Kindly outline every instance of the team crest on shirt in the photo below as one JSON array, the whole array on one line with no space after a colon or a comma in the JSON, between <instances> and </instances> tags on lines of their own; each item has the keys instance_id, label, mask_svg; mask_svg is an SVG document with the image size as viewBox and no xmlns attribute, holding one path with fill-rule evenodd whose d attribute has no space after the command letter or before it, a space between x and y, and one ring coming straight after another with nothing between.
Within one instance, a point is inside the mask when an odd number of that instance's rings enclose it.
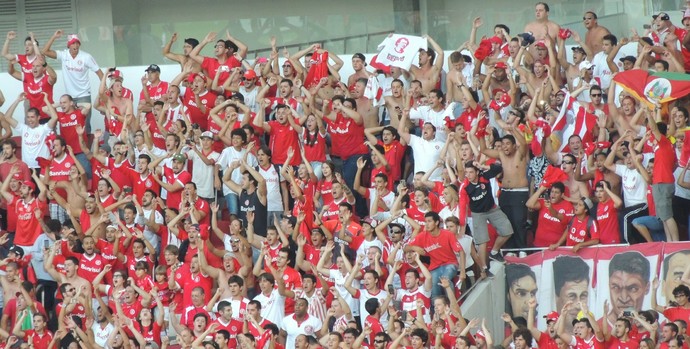
<instances>
[{"instance_id":1,"label":"team crest on shirt","mask_svg":"<svg viewBox=\"0 0 690 349\"><path fill-rule=\"evenodd\" d=\"M151 187L152 185L152 181L149 179L147 179L145 183L146 188L147 187Z\"/></svg>"},{"instance_id":2,"label":"team crest on shirt","mask_svg":"<svg viewBox=\"0 0 690 349\"><path fill-rule=\"evenodd\" d=\"M234 333L235 332L237 331L237 327L236 326L232 326L231 329Z\"/></svg>"},{"instance_id":3,"label":"team crest on shirt","mask_svg":"<svg viewBox=\"0 0 690 349\"><path fill-rule=\"evenodd\" d=\"M71 169L72 163L69 162L65 164L65 167L69 169L70 167Z\"/></svg>"},{"instance_id":4,"label":"team crest on shirt","mask_svg":"<svg viewBox=\"0 0 690 349\"><path fill-rule=\"evenodd\" d=\"M202 104L206 105L208 101L204 99L204 100L201 101Z\"/></svg>"},{"instance_id":5,"label":"team crest on shirt","mask_svg":"<svg viewBox=\"0 0 690 349\"><path fill-rule=\"evenodd\" d=\"M605 212L608 211L609 206L604 206L604 210Z\"/></svg>"},{"instance_id":6,"label":"team crest on shirt","mask_svg":"<svg viewBox=\"0 0 690 349\"><path fill-rule=\"evenodd\" d=\"M312 334L314 333L314 329L313 326L309 325L308 324L305 328L306 335L307 334Z\"/></svg>"},{"instance_id":7,"label":"team crest on shirt","mask_svg":"<svg viewBox=\"0 0 690 349\"><path fill-rule=\"evenodd\" d=\"M289 276L287 275L283 275L283 278L286 282L289 278Z\"/></svg>"},{"instance_id":8,"label":"team crest on shirt","mask_svg":"<svg viewBox=\"0 0 690 349\"><path fill-rule=\"evenodd\" d=\"M159 94L162 90L162 89L160 86L157 90L158 93L159 91Z\"/></svg>"},{"instance_id":9,"label":"team crest on shirt","mask_svg":"<svg viewBox=\"0 0 690 349\"><path fill-rule=\"evenodd\" d=\"M249 205L249 200L247 200L249 199L245 200L245 205Z\"/></svg>"},{"instance_id":10,"label":"team crest on shirt","mask_svg":"<svg viewBox=\"0 0 690 349\"><path fill-rule=\"evenodd\" d=\"M79 66L83 65L83 64L82 60L77 60L77 65L81 65Z\"/></svg>"},{"instance_id":11,"label":"team crest on shirt","mask_svg":"<svg viewBox=\"0 0 690 349\"><path fill-rule=\"evenodd\" d=\"M439 145L435 145L435 149L438 150L440 149L440 146Z\"/></svg>"},{"instance_id":12,"label":"team crest on shirt","mask_svg":"<svg viewBox=\"0 0 690 349\"><path fill-rule=\"evenodd\" d=\"M485 189L485 185L482 183L480 183L480 187L483 191Z\"/></svg>"},{"instance_id":13,"label":"team crest on shirt","mask_svg":"<svg viewBox=\"0 0 690 349\"><path fill-rule=\"evenodd\" d=\"M99 266L101 265L101 261L100 260L96 260L95 263L98 267Z\"/></svg>"},{"instance_id":14,"label":"team crest on shirt","mask_svg":"<svg viewBox=\"0 0 690 349\"><path fill-rule=\"evenodd\" d=\"M134 309L130 309L129 313L131 314L129 315L135 315L136 311Z\"/></svg>"},{"instance_id":15,"label":"team crest on shirt","mask_svg":"<svg viewBox=\"0 0 690 349\"><path fill-rule=\"evenodd\" d=\"M72 120L76 119L76 114L71 114L70 117Z\"/></svg>"}]
</instances>

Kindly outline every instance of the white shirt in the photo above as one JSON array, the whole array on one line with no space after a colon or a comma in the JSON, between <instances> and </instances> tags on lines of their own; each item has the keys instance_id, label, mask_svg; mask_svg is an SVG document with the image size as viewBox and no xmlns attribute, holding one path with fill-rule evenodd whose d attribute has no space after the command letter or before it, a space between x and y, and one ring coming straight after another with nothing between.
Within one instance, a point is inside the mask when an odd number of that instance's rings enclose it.
<instances>
[{"instance_id":1,"label":"white shirt","mask_svg":"<svg viewBox=\"0 0 690 349\"><path fill-rule=\"evenodd\" d=\"M621 183L623 192L624 204L625 207L629 207L647 202L647 184L641 174L635 169L630 169L624 165L617 164L615 167L615 173L621 177Z\"/></svg>"},{"instance_id":2,"label":"white shirt","mask_svg":"<svg viewBox=\"0 0 690 349\"><path fill-rule=\"evenodd\" d=\"M266 181L267 197L267 211L283 211L283 205L281 187L280 183L285 180L281 173L276 170L276 166L270 164L268 168L265 170L258 166L258 171Z\"/></svg>"},{"instance_id":3,"label":"white shirt","mask_svg":"<svg viewBox=\"0 0 690 349\"><path fill-rule=\"evenodd\" d=\"M96 344L104 348L110 335L115 328L114 328L113 324L109 323L103 329L98 322L94 322L91 328L94 334L94 340Z\"/></svg>"},{"instance_id":4,"label":"white shirt","mask_svg":"<svg viewBox=\"0 0 690 349\"><path fill-rule=\"evenodd\" d=\"M96 61L89 53L79 50L77 56L73 58L68 49L55 52L58 60L62 62L62 79L65 83L65 91L74 98L89 96L91 93L91 87L89 77L89 71L96 72L100 69Z\"/></svg>"},{"instance_id":5,"label":"white shirt","mask_svg":"<svg viewBox=\"0 0 690 349\"><path fill-rule=\"evenodd\" d=\"M601 87L605 92L609 88L612 78L612 73L608 65L607 60L607 54L602 51L596 54L593 58L591 62L594 66L593 73L593 77L600 79ZM620 60L623 56L620 51L613 60L619 67L619 71L623 71L622 61L621 63Z\"/></svg>"},{"instance_id":6,"label":"white shirt","mask_svg":"<svg viewBox=\"0 0 690 349\"><path fill-rule=\"evenodd\" d=\"M379 301L379 305L383 304L384 301L388 294L386 291L382 290L375 294L370 293L367 289L359 289L359 301L360 309L359 307L360 315L360 319L362 328L364 328L366 317L369 313L366 311L365 306L366 301L373 298L377 298ZM387 312L381 315L380 321L383 327L386 328L388 323L388 316Z\"/></svg>"},{"instance_id":7,"label":"white shirt","mask_svg":"<svg viewBox=\"0 0 690 349\"><path fill-rule=\"evenodd\" d=\"M271 322L278 325L284 317L285 297L281 296L277 289L273 289L270 295L266 296L262 293L260 293L252 299L258 301L262 304L261 313L261 317L266 319Z\"/></svg>"},{"instance_id":8,"label":"white shirt","mask_svg":"<svg viewBox=\"0 0 690 349\"><path fill-rule=\"evenodd\" d=\"M295 319L295 314L285 317L282 321L281 327L287 334L287 336L285 348L295 348L295 341L298 335L303 334L309 336L317 337L316 333L322 328L322 322L318 318L307 314L305 319L299 324Z\"/></svg>"},{"instance_id":9,"label":"white shirt","mask_svg":"<svg viewBox=\"0 0 690 349\"><path fill-rule=\"evenodd\" d=\"M259 86L255 86L250 92L243 86L245 85L240 85L239 89L239 93L243 95L244 99L244 104L249 107L252 112L257 113L259 110L260 106L256 103L256 99L258 92L260 88Z\"/></svg>"},{"instance_id":10,"label":"white shirt","mask_svg":"<svg viewBox=\"0 0 690 349\"><path fill-rule=\"evenodd\" d=\"M151 231L149 227L145 224L148 220L151 214L152 210L147 210L142 208L142 212L144 216L137 215L137 223L144 226L144 231L143 233L145 238L154 246L158 246L160 236L155 233L156 232ZM156 210L154 215L154 219L157 224L162 225L164 224L164 220L163 216L160 212ZM149 253L155 253L155 251L149 251ZM174 234L170 234L168 235L174 236Z\"/></svg>"},{"instance_id":11,"label":"white shirt","mask_svg":"<svg viewBox=\"0 0 690 349\"><path fill-rule=\"evenodd\" d=\"M19 123L15 129L15 132L21 136L21 152L22 160L26 163L29 168L39 168L37 158L42 157L47 159L51 156L48 147L45 142L46 137L52 130L45 124L32 128L23 123Z\"/></svg>"},{"instance_id":12,"label":"white shirt","mask_svg":"<svg viewBox=\"0 0 690 349\"><path fill-rule=\"evenodd\" d=\"M421 106L410 109L410 120L422 120L430 123L436 127L436 140L440 142L446 142L448 131L444 120L447 115L450 119L454 119L453 110L455 106L455 102L449 104L446 108L439 111L433 110L431 106Z\"/></svg>"},{"instance_id":13,"label":"white shirt","mask_svg":"<svg viewBox=\"0 0 690 349\"><path fill-rule=\"evenodd\" d=\"M247 150L242 148L238 151L233 147L226 147L222 152L218 158L217 163L223 172L224 173L228 168L231 163L235 161L240 161L243 157ZM232 181L239 185L242 180L242 174L239 168L236 168L233 172L231 176ZM256 158L253 154L248 154L247 161L249 166L254 167L258 165ZM227 185L223 184L223 194L224 196L232 193L238 195L240 193L234 193Z\"/></svg>"},{"instance_id":14,"label":"white shirt","mask_svg":"<svg viewBox=\"0 0 690 349\"><path fill-rule=\"evenodd\" d=\"M214 164L218 161L220 154L212 150L206 157L212 162L212 165L206 165L196 151L190 149L187 153L188 158L192 161L192 182L196 183L198 196L203 198L212 199L215 197L214 192L214 174L215 168ZM203 152L200 147L198 151Z\"/></svg>"},{"instance_id":15,"label":"white shirt","mask_svg":"<svg viewBox=\"0 0 690 349\"><path fill-rule=\"evenodd\" d=\"M414 172L416 173L421 171L426 172L434 168L440 155L440 151L444 145L442 142L435 140L427 141L415 135L410 135L410 140L409 144L412 149L415 161L414 166ZM441 181L441 171L437 169L429 178L430 181Z\"/></svg>"},{"instance_id":16,"label":"white shirt","mask_svg":"<svg viewBox=\"0 0 690 349\"><path fill-rule=\"evenodd\" d=\"M330 269L329 274L329 278L335 283L334 287L338 292L340 296L344 299L349 306L354 317L355 316L359 316L359 300L353 297L347 290L344 286L344 282L349 274L344 275L337 269ZM354 279L351 286L354 288L359 288L359 283Z\"/></svg>"}]
</instances>

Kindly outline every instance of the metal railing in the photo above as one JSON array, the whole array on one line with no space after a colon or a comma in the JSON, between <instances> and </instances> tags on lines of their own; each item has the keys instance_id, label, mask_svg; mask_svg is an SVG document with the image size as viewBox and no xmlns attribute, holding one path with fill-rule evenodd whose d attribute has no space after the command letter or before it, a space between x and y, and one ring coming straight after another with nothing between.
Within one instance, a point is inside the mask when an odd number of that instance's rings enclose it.
<instances>
[{"instance_id":1,"label":"metal railing","mask_svg":"<svg viewBox=\"0 0 690 349\"><path fill-rule=\"evenodd\" d=\"M372 37L381 36L385 36L394 33L393 29L389 30L357 35L345 36L313 41L292 44L280 45L280 48L292 49L297 48L298 50L316 43L321 45L323 47L328 47L324 44L329 43L329 46L335 46L334 43L342 42L343 49L343 53L351 53L348 51L347 44L348 40L365 39L365 48L369 49ZM265 47L246 51L249 58L250 57L265 55L269 55L271 51L271 47ZM364 50L368 52L372 50Z\"/></svg>"}]
</instances>

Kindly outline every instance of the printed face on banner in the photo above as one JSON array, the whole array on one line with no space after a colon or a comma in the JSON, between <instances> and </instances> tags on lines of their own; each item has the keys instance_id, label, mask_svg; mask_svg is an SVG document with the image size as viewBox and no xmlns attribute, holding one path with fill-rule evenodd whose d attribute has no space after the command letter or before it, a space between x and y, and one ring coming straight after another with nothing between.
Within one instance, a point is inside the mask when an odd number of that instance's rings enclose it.
<instances>
[{"instance_id":1,"label":"printed face on banner","mask_svg":"<svg viewBox=\"0 0 690 349\"><path fill-rule=\"evenodd\" d=\"M674 299L673 294L674 289L682 284L681 279L687 265L690 265L690 251L686 250L682 250L668 255L664 259L662 271L662 275L660 275L662 296L666 299L667 302Z\"/></svg>"},{"instance_id":2,"label":"printed face on banner","mask_svg":"<svg viewBox=\"0 0 690 349\"><path fill-rule=\"evenodd\" d=\"M529 266L522 264L511 264L506 266L506 285L507 289L506 310L513 317L520 317L527 318L529 309L529 300L536 297L538 289L536 275Z\"/></svg>"},{"instance_id":3,"label":"printed face on banner","mask_svg":"<svg viewBox=\"0 0 690 349\"><path fill-rule=\"evenodd\" d=\"M613 255L608 265L608 277L609 295L608 299L611 305L609 314L605 314L610 324L615 324L617 318L622 317L625 311L641 311L646 297L649 293L650 287L650 261L638 251L628 251Z\"/></svg>"},{"instance_id":4,"label":"printed face on banner","mask_svg":"<svg viewBox=\"0 0 690 349\"><path fill-rule=\"evenodd\" d=\"M555 302L557 311L560 311L567 302L572 302L573 305L565 316L566 327L570 328L574 319L581 310L581 304L589 304L590 274L591 267L581 258L576 256L561 256L553 259L553 278Z\"/></svg>"}]
</instances>

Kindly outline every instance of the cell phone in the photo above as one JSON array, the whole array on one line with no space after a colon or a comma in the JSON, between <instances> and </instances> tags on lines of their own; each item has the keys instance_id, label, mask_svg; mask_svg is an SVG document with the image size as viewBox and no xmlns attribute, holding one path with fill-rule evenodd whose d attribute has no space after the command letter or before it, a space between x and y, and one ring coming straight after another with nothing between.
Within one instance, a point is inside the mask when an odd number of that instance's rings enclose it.
<instances>
[{"instance_id":1,"label":"cell phone","mask_svg":"<svg viewBox=\"0 0 690 349\"><path fill-rule=\"evenodd\" d=\"M643 27L643 29L651 29L651 25L649 24L644 24Z\"/></svg>"},{"instance_id":2,"label":"cell phone","mask_svg":"<svg viewBox=\"0 0 690 349\"><path fill-rule=\"evenodd\" d=\"M199 129L199 124L197 123L193 123L192 126L193 129Z\"/></svg>"},{"instance_id":3,"label":"cell phone","mask_svg":"<svg viewBox=\"0 0 690 349\"><path fill-rule=\"evenodd\" d=\"M626 311L623 311L623 317L632 317L632 312L628 310L624 310Z\"/></svg>"},{"instance_id":4,"label":"cell phone","mask_svg":"<svg viewBox=\"0 0 690 349\"><path fill-rule=\"evenodd\" d=\"M407 311L403 311L401 315L401 321L405 322L407 321L408 313Z\"/></svg>"},{"instance_id":5,"label":"cell phone","mask_svg":"<svg viewBox=\"0 0 690 349\"><path fill-rule=\"evenodd\" d=\"M44 248L45 250L49 250L50 248L50 244L49 240L44 240Z\"/></svg>"},{"instance_id":6,"label":"cell phone","mask_svg":"<svg viewBox=\"0 0 690 349\"><path fill-rule=\"evenodd\" d=\"M393 285L391 284L389 284L388 287L388 293L392 295L395 294L395 290Z\"/></svg>"},{"instance_id":7,"label":"cell phone","mask_svg":"<svg viewBox=\"0 0 690 349\"><path fill-rule=\"evenodd\" d=\"M123 192L126 194L132 193L132 187L127 187L129 186L123 188Z\"/></svg>"}]
</instances>

